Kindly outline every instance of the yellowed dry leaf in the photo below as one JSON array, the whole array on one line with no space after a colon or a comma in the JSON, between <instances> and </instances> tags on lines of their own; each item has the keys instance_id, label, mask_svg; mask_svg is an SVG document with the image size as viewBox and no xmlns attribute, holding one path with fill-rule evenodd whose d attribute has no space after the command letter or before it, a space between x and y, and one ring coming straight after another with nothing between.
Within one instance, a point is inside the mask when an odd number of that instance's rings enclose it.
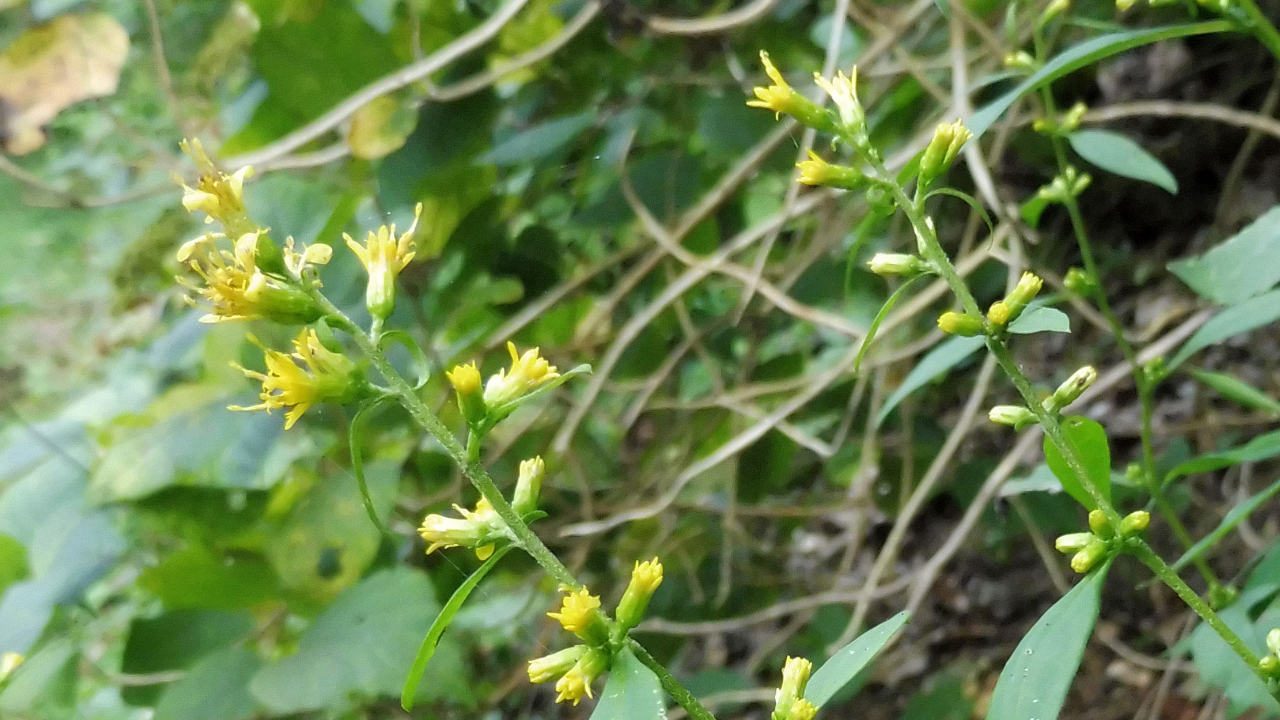
<instances>
[{"instance_id":1,"label":"yellowed dry leaf","mask_svg":"<svg viewBox=\"0 0 1280 720\"><path fill-rule=\"evenodd\" d=\"M402 105L393 95L385 95L377 98L360 108L352 117L348 137L353 156L362 159L376 159L390 154L403 146L416 125L416 111L411 105Z\"/></svg>"},{"instance_id":2,"label":"yellowed dry leaf","mask_svg":"<svg viewBox=\"0 0 1280 720\"><path fill-rule=\"evenodd\" d=\"M0 56L0 134L7 152L19 155L34 151L43 145L45 137L41 128L69 106L87 99L111 95L116 91L121 70L127 56L129 44L128 34L118 22L104 12L64 15L23 33Z\"/></svg>"}]
</instances>

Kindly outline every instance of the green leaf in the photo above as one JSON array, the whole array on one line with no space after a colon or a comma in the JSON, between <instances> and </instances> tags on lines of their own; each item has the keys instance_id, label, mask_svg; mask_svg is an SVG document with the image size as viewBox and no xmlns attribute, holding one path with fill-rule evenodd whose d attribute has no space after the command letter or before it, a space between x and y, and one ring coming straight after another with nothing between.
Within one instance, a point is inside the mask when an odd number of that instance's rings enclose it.
<instances>
[{"instance_id":1,"label":"green leaf","mask_svg":"<svg viewBox=\"0 0 1280 720\"><path fill-rule=\"evenodd\" d=\"M1175 571L1180 569L1198 558L1213 547L1238 524L1264 503L1280 492L1280 479L1267 488L1233 507L1224 517L1216 528L1186 551L1172 566Z\"/></svg>"},{"instance_id":2,"label":"green leaf","mask_svg":"<svg viewBox=\"0 0 1280 720\"><path fill-rule=\"evenodd\" d=\"M884 319L913 283L925 275L918 275L907 280L895 290L880 308L863 339L855 359L853 372L857 374L862 360L869 349Z\"/></svg>"},{"instance_id":3,"label":"green leaf","mask_svg":"<svg viewBox=\"0 0 1280 720\"><path fill-rule=\"evenodd\" d=\"M1234 305L1268 290L1280 282L1280 262L1258 262L1263 258L1275 258L1280 255L1280 205L1272 208L1240 232L1201 255L1169 263L1168 269L1201 296L1223 305Z\"/></svg>"},{"instance_id":4,"label":"green leaf","mask_svg":"<svg viewBox=\"0 0 1280 720\"><path fill-rule=\"evenodd\" d=\"M1212 388L1228 399L1245 406L1275 414L1280 414L1280 402L1253 386L1231 375L1199 369L1190 369L1189 373L1198 380Z\"/></svg>"},{"instance_id":5,"label":"green leaf","mask_svg":"<svg viewBox=\"0 0 1280 720\"><path fill-rule=\"evenodd\" d=\"M1009 332L1015 334L1031 334L1041 332L1049 332L1070 333L1070 321L1068 316L1063 312L1055 308L1039 306L1029 308L1012 323L1008 327Z\"/></svg>"},{"instance_id":6,"label":"green leaf","mask_svg":"<svg viewBox=\"0 0 1280 720\"><path fill-rule=\"evenodd\" d=\"M658 679L652 671L641 663L628 648L624 648L614 656L608 680L595 709L590 716L591 720L665 720L666 714L664 694Z\"/></svg>"},{"instance_id":7,"label":"green leaf","mask_svg":"<svg viewBox=\"0 0 1280 720\"><path fill-rule=\"evenodd\" d=\"M401 705L407 711L411 710L423 675L438 645L439 640L467 599L480 582L513 546L508 545L497 550L458 587L432 623L419 649L407 676L401 694Z\"/></svg>"},{"instance_id":8,"label":"green leaf","mask_svg":"<svg viewBox=\"0 0 1280 720\"><path fill-rule=\"evenodd\" d=\"M1166 474L1164 481L1166 485L1178 477L1212 471L1244 462L1251 462L1266 459L1280 455L1280 429L1254 438L1244 445L1224 451L1206 454L1180 464L1176 466Z\"/></svg>"},{"instance_id":9,"label":"green leaf","mask_svg":"<svg viewBox=\"0 0 1280 720\"><path fill-rule=\"evenodd\" d=\"M154 618L135 619L131 624L121 666L123 672L133 674L148 674L189 668L210 652L227 648L247 635L254 627L253 619L249 614L206 610L183 610L167 612ZM126 687L123 692L125 699L132 704L154 704L164 685L149 685L137 687Z\"/></svg>"},{"instance_id":10,"label":"green leaf","mask_svg":"<svg viewBox=\"0 0 1280 720\"><path fill-rule=\"evenodd\" d=\"M29 572L26 547L14 538L4 534L0 534L0 594L4 593L5 589L12 584L25 578Z\"/></svg>"},{"instance_id":11,"label":"green leaf","mask_svg":"<svg viewBox=\"0 0 1280 720\"><path fill-rule=\"evenodd\" d=\"M1193 660L1203 683L1223 690L1238 716L1245 709L1252 707L1264 708L1263 717L1273 717L1280 713L1280 705L1270 693L1266 685L1211 627L1201 622L1192 633L1189 642ZM1266 651L1263 639L1268 629L1276 625L1270 621L1263 628L1252 622L1248 614L1249 603L1240 601L1218 612L1219 616L1252 650L1261 655ZM1259 623L1268 620L1265 612Z\"/></svg>"},{"instance_id":12,"label":"green leaf","mask_svg":"<svg viewBox=\"0 0 1280 720\"><path fill-rule=\"evenodd\" d=\"M1077 671L1100 611L1101 590L1110 565L1110 561L1090 573L1047 611L1021 641L1003 668L992 696L987 720L1054 720L1058 717L1072 681Z\"/></svg>"},{"instance_id":13,"label":"green leaf","mask_svg":"<svg viewBox=\"0 0 1280 720\"><path fill-rule=\"evenodd\" d=\"M1081 416L1070 416L1062 419L1061 426L1063 433L1082 461L1091 480L1106 498L1110 499L1110 455L1106 432L1099 423ZM1096 505L1054 443L1046 436L1044 440L1044 451L1047 464L1069 494L1088 509L1095 509Z\"/></svg>"},{"instance_id":14,"label":"green leaf","mask_svg":"<svg viewBox=\"0 0 1280 720\"><path fill-rule=\"evenodd\" d=\"M1196 352L1204 348L1236 335L1270 324L1280 318L1280 290L1274 290L1227 308L1210 319L1189 339L1167 365L1171 371Z\"/></svg>"},{"instance_id":15,"label":"green leaf","mask_svg":"<svg viewBox=\"0 0 1280 720\"><path fill-rule=\"evenodd\" d=\"M195 608L230 610L247 608L273 597L277 591L278 581L269 564L259 556L246 553L219 553L200 545L193 545L168 556L158 565L146 568L138 578L138 585L160 598L168 610Z\"/></svg>"},{"instance_id":16,"label":"green leaf","mask_svg":"<svg viewBox=\"0 0 1280 720\"><path fill-rule=\"evenodd\" d=\"M1178 194L1178 185L1176 179L1167 167L1138 144L1124 135L1104 130L1079 130L1068 134L1068 140L1075 152L1087 161L1100 168L1117 175L1153 184L1173 194Z\"/></svg>"},{"instance_id":17,"label":"green leaf","mask_svg":"<svg viewBox=\"0 0 1280 720\"><path fill-rule=\"evenodd\" d=\"M598 115L593 110L578 114L558 118L540 123L498 142L489 150L477 159L476 163L503 166L512 166L536 160L553 154L579 137L585 130L593 125Z\"/></svg>"},{"instance_id":18,"label":"green leaf","mask_svg":"<svg viewBox=\"0 0 1280 720\"><path fill-rule=\"evenodd\" d=\"M820 708L868 666L891 639L909 621L909 612L902 611L864 633L836 653L814 672L805 690L805 698Z\"/></svg>"},{"instance_id":19,"label":"green leaf","mask_svg":"<svg viewBox=\"0 0 1280 720\"><path fill-rule=\"evenodd\" d=\"M1206 22L1150 28L1110 33L1092 38L1069 48L1053 58L1012 90L976 112L966 124L977 139L1020 97L1074 71L1093 64L1102 59L1137 47L1168 39L1233 30L1235 26L1230 22L1219 20Z\"/></svg>"},{"instance_id":20,"label":"green leaf","mask_svg":"<svg viewBox=\"0 0 1280 720\"><path fill-rule=\"evenodd\" d=\"M876 418L877 425L883 422L889 414L907 395L957 366L984 345L985 341L983 337L953 337L940 344L924 356L909 373L902 383L888 398Z\"/></svg>"},{"instance_id":21,"label":"green leaf","mask_svg":"<svg viewBox=\"0 0 1280 720\"><path fill-rule=\"evenodd\" d=\"M57 705L67 706L71 704L70 696L74 697L76 672L77 649L67 637L58 637L42 647L16 671L0 695L0 717L36 717L35 712L42 709L52 698ZM49 717L41 713L38 717Z\"/></svg>"},{"instance_id":22,"label":"green leaf","mask_svg":"<svg viewBox=\"0 0 1280 720\"><path fill-rule=\"evenodd\" d=\"M252 695L275 714L291 714L319 709L345 702L350 695L366 698L399 695L401 681L411 665L418 641L428 630L438 610L434 587L424 574L405 566L375 573L338 596L301 636L295 653L263 668L249 684ZM470 701L471 691L457 646L443 642L438 649L432 683L423 686L420 698L450 696L457 700ZM357 518L367 526L367 521L356 507Z\"/></svg>"},{"instance_id":23,"label":"green leaf","mask_svg":"<svg viewBox=\"0 0 1280 720\"><path fill-rule=\"evenodd\" d=\"M243 648L237 647L207 655L191 668L184 677L168 686L161 695L155 709L153 720L243 720L255 714L258 706L248 691L248 683L261 667L261 662L257 656Z\"/></svg>"}]
</instances>

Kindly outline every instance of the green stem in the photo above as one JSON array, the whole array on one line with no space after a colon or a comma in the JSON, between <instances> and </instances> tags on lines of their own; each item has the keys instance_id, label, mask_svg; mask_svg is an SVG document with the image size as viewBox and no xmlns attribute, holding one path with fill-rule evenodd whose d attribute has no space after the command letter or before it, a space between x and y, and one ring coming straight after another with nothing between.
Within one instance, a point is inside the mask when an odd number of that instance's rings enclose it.
<instances>
[{"instance_id":1,"label":"green stem","mask_svg":"<svg viewBox=\"0 0 1280 720\"><path fill-rule=\"evenodd\" d=\"M662 664L652 657L644 647L632 638L628 638L628 645L639 661L654 672L663 688L687 713L692 720L715 720L714 716L702 706L694 696L671 675Z\"/></svg>"},{"instance_id":2,"label":"green stem","mask_svg":"<svg viewBox=\"0 0 1280 720\"><path fill-rule=\"evenodd\" d=\"M1253 0L1237 0L1239 5L1244 11L1250 22L1247 29L1255 35L1258 40L1280 61L1280 33Z\"/></svg>"},{"instance_id":3,"label":"green stem","mask_svg":"<svg viewBox=\"0 0 1280 720\"><path fill-rule=\"evenodd\" d=\"M1259 659L1242 640L1221 618L1218 614L1185 583L1175 571L1140 538L1132 538L1125 542L1124 549L1135 556L1146 565L1190 607L1206 623L1215 630L1239 657L1265 681L1267 679L1258 668Z\"/></svg>"}]
</instances>

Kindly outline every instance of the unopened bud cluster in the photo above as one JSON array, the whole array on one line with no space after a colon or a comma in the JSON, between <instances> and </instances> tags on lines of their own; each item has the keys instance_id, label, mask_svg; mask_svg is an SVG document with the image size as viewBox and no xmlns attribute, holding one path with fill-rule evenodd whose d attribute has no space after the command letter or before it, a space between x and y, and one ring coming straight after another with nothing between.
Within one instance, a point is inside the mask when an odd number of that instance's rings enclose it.
<instances>
[{"instance_id":1,"label":"unopened bud cluster","mask_svg":"<svg viewBox=\"0 0 1280 720\"><path fill-rule=\"evenodd\" d=\"M474 549L479 560L487 560L493 553L497 543L511 540L512 536L509 529L488 500L482 496L471 511L454 504L454 508L460 517L449 517L437 514L427 515L418 532L428 544L426 553L430 554L440 548L463 547ZM540 456L521 462L511 506L521 515L527 515L537 510L538 497L545 472L545 464Z\"/></svg>"},{"instance_id":2,"label":"unopened bud cluster","mask_svg":"<svg viewBox=\"0 0 1280 720\"><path fill-rule=\"evenodd\" d=\"M616 610L616 621L610 622L600 609L600 599L584 587L573 589L565 587L560 609L547 615L559 622L563 629L577 637L582 643L531 661L528 668L529 679L534 683L556 682L557 702L570 702L576 706L584 696L592 699L592 683L611 666L613 656L624 646L627 633L639 623L652 596L663 580L663 567L655 557L652 561L635 563L629 583Z\"/></svg>"},{"instance_id":3,"label":"unopened bud cluster","mask_svg":"<svg viewBox=\"0 0 1280 720\"><path fill-rule=\"evenodd\" d=\"M803 697L812 669L812 664L808 659L787 657L782 672L783 677L781 685L775 693L775 707L769 720L812 720L818 709Z\"/></svg>"},{"instance_id":4,"label":"unopened bud cluster","mask_svg":"<svg viewBox=\"0 0 1280 720\"><path fill-rule=\"evenodd\" d=\"M1261 658L1258 665L1259 671L1269 679L1280 679L1280 628L1273 628L1267 634L1265 640L1268 654Z\"/></svg>"},{"instance_id":5,"label":"unopened bud cluster","mask_svg":"<svg viewBox=\"0 0 1280 720\"><path fill-rule=\"evenodd\" d=\"M1078 196L1091 184L1092 177L1086 173L1081 173L1072 166L1067 166L1063 172L1054 178L1051 183L1040 188L1037 194L1040 199L1048 202L1065 203L1069 200Z\"/></svg>"},{"instance_id":6,"label":"unopened bud cluster","mask_svg":"<svg viewBox=\"0 0 1280 720\"><path fill-rule=\"evenodd\" d=\"M937 126L933 138L921 157L919 172L919 183L926 188L938 177L945 173L951 166L966 142L972 138L972 134L958 119L950 124L941 124Z\"/></svg>"},{"instance_id":7,"label":"unopened bud cluster","mask_svg":"<svg viewBox=\"0 0 1280 720\"><path fill-rule=\"evenodd\" d=\"M1147 511L1136 511L1124 517L1118 528L1113 528L1105 513L1097 509L1090 512L1088 517L1090 532L1073 533L1060 536L1056 539L1055 546L1058 551L1072 556L1070 564L1075 572L1084 574L1118 550L1118 541L1138 536L1149 526L1150 516Z\"/></svg>"},{"instance_id":8,"label":"unopened bud cluster","mask_svg":"<svg viewBox=\"0 0 1280 720\"><path fill-rule=\"evenodd\" d=\"M1044 281L1034 273L1026 272L1021 277L1014 289L1003 299L992 304L988 310L987 317L988 322L994 332L1001 332L1011 323L1021 316L1029 304L1039 294Z\"/></svg>"},{"instance_id":9,"label":"unopened bud cluster","mask_svg":"<svg viewBox=\"0 0 1280 720\"><path fill-rule=\"evenodd\" d=\"M501 369L482 384L480 371L474 362L457 366L446 372L446 376L456 391L461 414L472 431L482 436L498 422L510 414L520 404L536 393L557 385L563 378L556 368L543 358L536 347L519 354L513 342L508 342L507 348L511 358L511 368Z\"/></svg>"},{"instance_id":10,"label":"unopened bud cluster","mask_svg":"<svg viewBox=\"0 0 1280 720\"><path fill-rule=\"evenodd\" d=\"M1078 129L1088 108L1084 102L1077 102L1057 119L1045 118L1037 118L1033 123L1033 129L1037 132L1055 135L1065 135Z\"/></svg>"}]
</instances>

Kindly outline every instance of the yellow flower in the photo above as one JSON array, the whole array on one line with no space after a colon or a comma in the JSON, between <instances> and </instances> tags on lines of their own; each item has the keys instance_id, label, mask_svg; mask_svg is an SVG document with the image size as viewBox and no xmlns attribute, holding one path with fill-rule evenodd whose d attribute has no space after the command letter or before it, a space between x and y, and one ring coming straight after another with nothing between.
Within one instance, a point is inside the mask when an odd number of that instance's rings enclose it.
<instances>
[{"instance_id":1,"label":"yellow flower","mask_svg":"<svg viewBox=\"0 0 1280 720\"><path fill-rule=\"evenodd\" d=\"M225 236L215 233L208 233L186 243L178 250L177 259L188 266L202 281L200 286L185 280L179 281L192 292L187 298L194 306L196 297L205 300L209 312L200 320L207 323L259 319L268 319L289 324L306 324L318 319L322 313L316 303L299 288L278 278L266 275L258 265L257 254L260 241L271 243L262 237L266 231L258 230L242 235L232 243L229 250L218 243ZM308 247L307 252L317 259L323 258L323 251L314 252Z\"/></svg>"},{"instance_id":2,"label":"yellow flower","mask_svg":"<svg viewBox=\"0 0 1280 720\"><path fill-rule=\"evenodd\" d=\"M947 170L953 163L966 142L972 138L972 134L958 118L954 123L938 125L931 141L921 158L919 171L922 184L927 185Z\"/></svg>"},{"instance_id":3,"label":"yellow flower","mask_svg":"<svg viewBox=\"0 0 1280 720\"><path fill-rule=\"evenodd\" d=\"M543 683L558 678L570 670L589 651L585 645L577 645L530 661L528 667L528 674L532 683Z\"/></svg>"},{"instance_id":4,"label":"yellow flower","mask_svg":"<svg viewBox=\"0 0 1280 720\"><path fill-rule=\"evenodd\" d=\"M422 203L417 203L414 220L408 230L397 236L395 224L381 226L376 233L371 231L363 244L357 243L350 235L344 234L347 245L358 258L367 271L368 281L366 292L366 305L374 316L384 318L389 315L394 305L395 283L398 275L416 255L416 249L412 238L422 212Z\"/></svg>"},{"instance_id":5,"label":"yellow flower","mask_svg":"<svg viewBox=\"0 0 1280 720\"><path fill-rule=\"evenodd\" d=\"M650 561L635 563L629 584L619 602L616 614L619 625L627 629L635 627L642 617L651 597L663 580L663 567L657 558Z\"/></svg>"},{"instance_id":6,"label":"yellow flower","mask_svg":"<svg viewBox=\"0 0 1280 720\"><path fill-rule=\"evenodd\" d=\"M753 91L757 99L747 101L748 106L772 110L777 114L789 111L797 94L773 64L767 52L761 50L760 57L766 72L773 84L767 87L755 87Z\"/></svg>"},{"instance_id":7,"label":"yellow flower","mask_svg":"<svg viewBox=\"0 0 1280 720\"><path fill-rule=\"evenodd\" d=\"M247 407L231 406L232 410L245 411L287 408L285 429L290 429L313 404L329 401L343 402L353 398L362 382L355 376L356 365L344 355L324 348L314 330L304 330L294 341L294 352L290 354L264 348L264 358L267 370L266 375L237 366L245 375L262 383L259 404Z\"/></svg>"},{"instance_id":8,"label":"yellow flower","mask_svg":"<svg viewBox=\"0 0 1280 720\"><path fill-rule=\"evenodd\" d=\"M485 560L494 552L494 540L502 535L503 526L492 506L484 497L477 501L474 511L470 511L454 504L454 508L463 518L451 518L435 514L427 515L418 532L429 545L426 552L430 554L439 548L462 547L475 548L478 559Z\"/></svg>"},{"instance_id":9,"label":"yellow flower","mask_svg":"<svg viewBox=\"0 0 1280 720\"><path fill-rule=\"evenodd\" d=\"M480 391L482 380L478 369L474 361L467 364L455 366L452 370L446 372L446 376L459 395L469 395Z\"/></svg>"},{"instance_id":10,"label":"yellow flower","mask_svg":"<svg viewBox=\"0 0 1280 720\"><path fill-rule=\"evenodd\" d=\"M827 186L848 189L852 189L860 185L863 178L862 174L851 167L829 163L812 150L808 150L809 159L796 164L801 173L798 181L803 184L814 186Z\"/></svg>"},{"instance_id":11,"label":"yellow flower","mask_svg":"<svg viewBox=\"0 0 1280 720\"><path fill-rule=\"evenodd\" d=\"M538 348L533 348L518 356L514 343L508 342L507 346L512 359L512 365L509 371L500 370L497 374L491 376L486 384L483 396L486 406L496 409L521 398L560 376L555 367L550 365L546 359L540 356Z\"/></svg>"},{"instance_id":12,"label":"yellow flower","mask_svg":"<svg viewBox=\"0 0 1280 720\"><path fill-rule=\"evenodd\" d=\"M220 172L206 154L199 140L182 141L180 146L195 162L200 173L194 188L182 183L184 194L182 203L189 212L202 211L208 215L206 222L219 221L229 233L240 234L254 229L245 215L243 200L243 182L254 174L253 168L248 166L241 168L231 175Z\"/></svg>"},{"instance_id":13,"label":"yellow flower","mask_svg":"<svg viewBox=\"0 0 1280 720\"><path fill-rule=\"evenodd\" d=\"M782 684L775 694L775 708L772 717L778 720L790 720L793 710L801 703L806 702L802 699L812 668L812 663L806 659L801 658L787 657L784 666Z\"/></svg>"},{"instance_id":14,"label":"yellow flower","mask_svg":"<svg viewBox=\"0 0 1280 720\"><path fill-rule=\"evenodd\" d=\"M554 688L558 691L557 702L570 701L576 706L583 696L593 698L590 685L595 679L608 668L609 654L602 648L590 648L557 682Z\"/></svg>"},{"instance_id":15,"label":"yellow flower","mask_svg":"<svg viewBox=\"0 0 1280 720\"><path fill-rule=\"evenodd\" d=\"M865 113L857 98L856 92L857 82L857 69L854 65L851 76L845 76L843 72L838 72L832 80L828 80L816 72L814 76L815 83L828 94L836 105L838 113L844 126L851 132L858 133L865 130Z\"/></svg>"},{"instance_id":16,"label":"yellow flower","mask_svg":"<svg viewBox=\"0 0 1280 720\"><path fill-rule=\"evenodd\" d=\"M576 590L568 592L563 599L561 608L559 612L548 613L549 617L558 620L565 630L580 636L588 630L599 618L597 611L601 604L600 597L591 595L586 587L582 587Z\"/></svg>"},{"instance_id":17,"label":"yellow flower","mask_svg":"<svg viewBox=\"0 0 1280 720\"><path fill-rule=\"evenodd\" d=\"M792 706L788 720L812 720L816 714L817 708L807 700L801 699Z\"/></svg>"},{"instance_id":18,"label":"yellow flower","mask_svg":"<svg viewBox=\"0 0 1280 720\"><path fill-rule=\"evenodd\" d=\"M983 323L980 318L964 313L949 311L938 317L938 326L944 333L969 337L981 334L984 330Z\"/></svg>"}]
</instances>

